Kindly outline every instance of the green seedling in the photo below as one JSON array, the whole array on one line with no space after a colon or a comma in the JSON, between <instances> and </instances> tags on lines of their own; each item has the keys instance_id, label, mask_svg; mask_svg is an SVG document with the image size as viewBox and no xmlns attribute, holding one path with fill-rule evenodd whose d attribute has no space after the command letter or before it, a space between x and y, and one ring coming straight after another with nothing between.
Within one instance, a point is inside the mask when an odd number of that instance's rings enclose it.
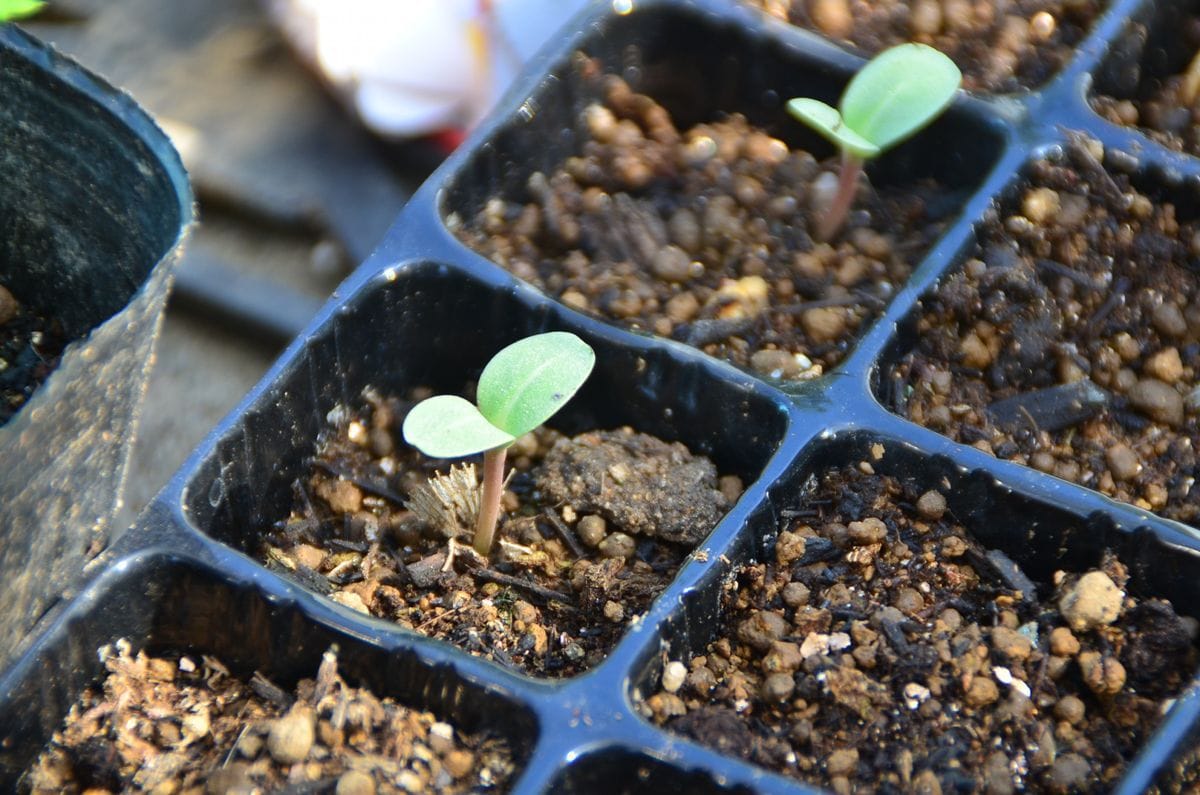
<instances>
[{"instance_id":1,"label":"green seedling","mask_svg":"<svg viewBox=\"0 0 1200 795\"><path fill-rule=\"evenodd\" d=\"M0 22L28 17L38 12L45 4L44 0L0 0Z\"/></svg>"},{"instance_id":2,"label":"green seedling","mask_svg":"<svg viewBox=\"0 0 1200 795\"><path fill-rule=\"evenodd\" d=\"M891 48L879 54L858 72L846 87L837 108L812 98L793 98L786 104L790 113L838 146L843 154L837 195L817 224L816 233L819 240L830 240L841 227L850 208L864 163L911 136L933 121L949 104L961 83L962 74L950 58L933 48L922 44L910 43Z\"/></svg>"},{"instance_id":3,"label":"green seedling","mask_svg":"<svg viewBox=\"0 0 1200 795\"><path fill-rule=\"evenodd\" d=\"M596 359L593 349L575 335L567 332L551 332L525 338L502 349L486 365L477 384L477 406L455 395L438 395L418 403L406 417L401 430L406 441L433 458L459 458L483 452L483 484L473 546L484 557L491 548L500 510L506 451L519 437L543 424L573 396L590 375Z\"/></svg>"}]
</instances>

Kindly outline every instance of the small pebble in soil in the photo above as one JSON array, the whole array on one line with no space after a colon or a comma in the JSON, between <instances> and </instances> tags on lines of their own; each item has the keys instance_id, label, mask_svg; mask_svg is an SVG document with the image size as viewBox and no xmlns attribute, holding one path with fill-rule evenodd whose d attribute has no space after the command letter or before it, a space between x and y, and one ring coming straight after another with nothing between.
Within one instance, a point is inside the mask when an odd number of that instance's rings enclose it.
<instances>
[{"instance_id":1,"label":"small pebble in soil","mask_svg":"<svg viewBox=\"0 0 1200 795\"><path fill-rule=\"evenodd\" d=\"M600 516L589 514L580 518L576 530L581 540L589 547L595 548L607 537L607 522Z\"/></svg>"},{"instance_id":2,"label":"small pebble in soil","mask_svg":"<svg viewBox=\"0 0 1200 795\"><path fill-rule=\"evenodd\" d=\"M1198 657L1190 627L1165 601L1133 594L1125 566L1108 552L1080 571L1057 571L1049 582L1032 583L1020 567L1038 561L1021 527L1006 528L1015 558L983 546L946 511L944 497L855 465L827 471L780 533L766 561L742 566L724 590L718 638L693 658L667 664L680 668L638 707L652 720L719 751L835 791L1033 791L1064 792L1111 787L1162 719L1164 709L1190 681Z\"/></svg>"},{"instance_id":3,"label":"small pebble in soil","mask_svg":"<svg viewBox=\"0 0 1200 795\"><path fill-rule=\"evenodd\" d=\"M941 493L931 490L921 495L917 502L917 509L921 516L926 519L935 520L941 519L945 512L947 507L945 498Z\"/></svg>"},{"instance_id":4,"label":"small pebble in soil","mask_svg":"<svg viewBox=\"0 0 1200 795\"><path fill-rule=\"evenodd\" d=\"M350 770L339 777L335 788L335 795L374 795L376 788L374 781L368 774L357 770Z\"/></svg>"},{"instance_id":5,"label":"small pebble in soil","mask_svg":"<svg viewBox=\"0 0 1200 795\"><path fill-rule=\"evenodd\" d=\"M1124 594L1106 573L1099 570L1085 574L1061 595L1059 602L1059 608L1070 629L1076 632L1089 630L1112 623L1120 613Z\"/></svg>"},{"instance_id":6,"label":"small pebble in soil","mask_svg":"<svg viewBox=\"0 0 1200 795\"><path fill-rule=\"evenodd\" d=\"M297 704L288 713L273 722L267 737L267 749L274 760L283 765L289 765L303 760L307 757L315 738L315 715L309 706Z\"/></svg>"},{"instance_id":7,"label":"small pebble in soil","mask_svg":"<svg viewBox=\"0 0 1200 795\"><path fill-rule=\"evenodd\" d=\"M236 677L217 660L203 656L203 666L175 664L177 659L136 653L123 641L101 651L108 674L101 687L86 690L24 778L24 786L33 794L123 791L209 793L281 791L296 784L298 771L306 781L326 781L323 791L357 795L404 790L454 795L502 788L516 771L516 760L504 739L488 735L466 735L433 716L349 685L338 672L336 653L327 651L314 679L301 680L292 691L285 691L258 675L249 684Z\"/></svg>"}]
</instances>

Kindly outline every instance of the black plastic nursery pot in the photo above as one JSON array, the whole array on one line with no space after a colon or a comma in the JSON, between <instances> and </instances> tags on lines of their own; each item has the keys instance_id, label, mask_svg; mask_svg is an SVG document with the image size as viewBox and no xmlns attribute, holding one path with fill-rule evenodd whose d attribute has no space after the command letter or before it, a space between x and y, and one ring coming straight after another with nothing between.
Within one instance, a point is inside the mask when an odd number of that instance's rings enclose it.
<instances>
[{"instance_id":1,"label":"black plastic nursery pot","mask_svg":"<svg viewBox=\"0 0 1200 795\"><path fill-rule=\"evenodd\" d=\"M1108 369L1090 363L1086 344L1054 348L1098 385L1028 383L1000 365L1008 335L1060 298L1094 310L1092 336L1103 340L1139 323L1148 290L1190 289L1186 268L1157 286L1137 286L1116 261L1110 278L1071 265L1070 241L1041 243L1030 217L1049 189L1067 210L1115 200L1092 245L1141 244L1167 266L1188 265L1189 253L1128 233L1169 202L1183 230L1194 220L1200 163L1101 119L1089 106L1091 86L1109 93L1125 64L1163 58L1145 27L1155 5L1114 2L1060 73L1035 92L998 98L960 97L943 118L867 171L882 190L936 180L914 222L930 234L903 251L912 260L816 298L807 232L785 232L781 251L798 266L785 302L759 311L790 317L815 309L845 308L844 335L832 341L783 321L767 327L704 311L736 304L698 298L690 316L654 317L660 295L636 281L641 236L684 247L669 219L686 201L637 192L656 181L601 189L625 214L610 230L624 248L609 291L585 292L581 255L564 253L561 279L529 243L603 240L593 220L564 235L560 166L582 182L607 151L590 140L615 75L641 96L612 114L657 119L663 107L681 132L698 123L720 150L726 116L740 113L764 135L823 158L833 153L786 118L784 100L803 93L831 100L863 61L817 37L722 2L647 2L594 9L533 65L500 111L421 189L386 238L230 418L214 432L112 551L112 562L0 678L0 783L16 785L83 689L103 675L97 649L124 637L135 649L225 657L230 668L286 683L309 673L328 644L341 648L348 677L453 723L504 735L515 752L514 792L803 792L860 788L1138 792L1187 787L1200 732L1195 676L1200 536L1185 512L1191 498L1186 442L1163 442L1165 507L1084 476L1094 467L1119 465L1084 447L1073 471L1061 452L1081 438L1108 440L1085 424L1106 416L1131 435L1155 426L1187 440L1191 421L1133 397L1135 382L1162 368L1170 328L1146 314L1145 346ZM329 576L286 575L257 561L265 535L286 525L322 432L374 394L401 396L416 388L466 393L489 357L504 344L536 332L570 330L596 348L597 368L581 392L550 424L563 433L624 426L681 443L745 485L738 498L645 610L623 619L621 640L584 674L543 679L351 608L326 596ZM1047 276L1004 297L982 302L961 336L976 335L993 362L972 365L973 347L949 354L930 344L954 299L1026 268ZM481 255L460 242L466 228L491 212L492 230L520 243ZM1118 595L1107 618L1083 618L1075 608L1085 578ZM996 391L981 409L919 402L976 382ZM885 203L851 219L854 256L884 260L869 227ZM737 201L758 206L759 232L795 209L745 191ZM764 273L745 251L720 273L735 281ZM1135 436L1116 438L1144 461L1132 474L1160 472ZM1192 350L1183 331L1175 350L1186 381ZM396 483L374 483L375 504L394 500ZM662 127L645 140L673 139ZM647 221L647 202L665 214Z\"/></svg>"},{"instance_id":2,"label":"black plastic nursery pot","mask_svg":"<svg viewBox=\"0 0 1200 795\"><path fill-rule=\"evenodd\" d=\"M190 190L180 160L163 134L132 100L12 25L0 26L0 84L5 98L0 113L0 282L27 311L46 317L61 360L33 395L0 426L0 456L6 472L0 487L0 629L9 640L0 647L0 661L10 662L21 637L64 593L77 590L86 563L108 543L120 505L128 458L173 265L192 214ZM31 366L45 368L52 354L36 339L4 357L5 387Z\"/></svg>"}]
</instances>

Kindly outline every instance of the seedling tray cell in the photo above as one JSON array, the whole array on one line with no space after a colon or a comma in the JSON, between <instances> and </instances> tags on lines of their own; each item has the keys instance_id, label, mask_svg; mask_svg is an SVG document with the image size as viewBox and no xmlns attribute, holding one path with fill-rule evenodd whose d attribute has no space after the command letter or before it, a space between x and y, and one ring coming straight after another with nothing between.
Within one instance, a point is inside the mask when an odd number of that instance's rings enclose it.
<instances>
[{"instance_id":1,"label":"seedling tray cell","mask_svg":"<svg viewBox=\"0 0 1200 795\"><path fill-rule=\"evenodd\" d=\"M376 252L361 265L237 410L213 432L116 548L90 588L1 680L0 697L38 705L33 711L1 710L8 776L17 775L78 693L99 671L94 649L120 632L148 644L213 648L248 666L288 650L297 660L272 662L295 677L335 638L350 651L347 663L369 683L476 726L499 717L523 755L515 792L814 792L824 779L801 776L662 728L652 719L669 665L706 652L730 620L730 590L745 567L770 562L796 511L811 510L816 483L848 466L893 477L915 495L934 489L945 497L945 513L983 548L1003 554L1045 601L1055 602L1055 572L1084 573L1116 554L1128 575L1127 591L1140 602L1167 598L1181 616L1200 619L1200 531L1100 493L911 421L895 410L900 368L930 333L924 317L1010 217L1026 212L1025 199L1049 161L1096 173L1075 151L1084 136L1097 168L1154 201L1173 200L1184 225L1197 212L1191 184L1200 176L1200 161L1101 118L1089 102L1096 93L1125 98L1145 88L1122 76L1135 61L1156 78L1179 68L1179 57L1159 43L1177 5L1122 0L1108 6L1059 74L1036 90L994 98L961 95L936 123L867 170L872 183L892 189L932 176L945 185L942 229L928 244L906 252L906 272L838 344L821 375L807 380L762 371L736 343L707 354L684 340L525 282L460 241L461 226L496 201L527 204L535 172L548 175L591 146L587 107L601 96L596 78L610 74L669 114L678 132L740 112L767 136L825 158L832 150L785 115L785 100L803 94L832 102L863 61L811 33L769 21L744 6L712 0L662 1L591 8L533 63L499 109L414 197ZM683 443L744 483L740 497L603 661L575 677L535 679L339 604L251 559L263 531L286 517L318 436L335 407L361 404L365 388L397 396L418 387L468 394L487 358L511 341L545 330L572 330L597 350L597 368L579 396L551 423L565 433L624 425ZM1185 668L1174 703L1123 757L1124 772L1103 787L1121 793L1142 792L1193 756L1200 725L1195 671ZM239 653L213 611L167 604L194 592L243 617L231 623L246 647ZM131 592L149 597L118 616L109 609ZM841 567L850 547L815 541ZM997 416L1020 416L1018 408L996 404ZM1070 264L1047 253L1054 275ZM897 772L880 762L876 784ZM912 773L931 767L916 758Z\"/></svg>"},{"instance_id":2,"label":"seedling tray cell","mask_svg":"<svg viewBox=\"0 0 1200 795\"><path fill-rule=\"evenodd\" d=\"M1162 596L1179 605L1194 604L1197 559L1147 532L1127 533L1117 530L1105 517L1080 513L1000 484L987 472L963 468L947 456L926 456L902 439L850 429L808 448L770 495L771 509L752 516L742 549L728 555L730 571L745 574L745 567L763 563L774 564L781 533L805 524L820 527L819 514L839 492L822 487L823 478L847 468L874 476L892 478L905 485L905 497L892 496L918 521L915 495L933 490L946 497L947 516L962 524L998 567L976 558L955 558L960 563L970 559L985 583L1034 581L1042 594L1057 570L1080 572L1098 566L1106 550L1127 563L1130 576L1126 591L1139 597ZM634 700L648 716L661 708L663 660L678 660L687 665L697 655L715 656L713 641L721 636L743 655L737 622L749 614L742 608L736 621L723 618L741 591L730 588L730 576L724 575L706 582L710 590L690 594L687 608L663 626L662 654L646 659L641 676L633 680ZM1191 665L1184 667L1177 712L1161 720L1154 738L1127 759L1129 766L1120 791L1142 791L1148 773L1167 756L1166 750L1183 740L1182 726L1191 721L1193 695L1187 685L1193 673ZM852 589L870 586L851 571L843 573L843 551L828 557L830 567L837 567L837 579L812 578L813 598L805 604L834 612L832 632L862 608L856 603L818 601L815 595L821 587L845 581ZM772 721L773 709L752 691L744 726L765 740L760 721ZM837 713L840 703L837 691L805 696L826 711ZM816 754L814 770L790 774L811 782L823 781L824 754ZM706 703L706 697L690 690L690 680L679 693L694 709ZM848 509L860 512L862 518L881 516L880 505L867 502ZM823 548L810 539L806 555L818 562ZM735 733L727 725L724 734L710 736L709 742L722 742ZM836 733L836 720L826 719L825 730ZM883 603L871 600L863 616ZM861 757L869 759L873 753L858 745ZM802 626L799 614L809 607L797 607L796 626ZM806 630L799 630L793 639L798 645ZM888 517L889 539L897 532ZM919 728L909 737L916 748ZM885 676L870 669L863 669L868 676ZM910 675L921 681L920 666ZM880 773L895 769L885 764L879 767ZM785 609L776 597L773 607ZM878 576L887 576L881 563ZM798 744L796 755L805 761ZM964 602L950 600L965 610ZM1003 655L993 663L1004 665ZM662 714L652 718L662 724ZM789 568L781 563L776 572Z\"/></svg>"},{"instance_id":3,"label":"seedling tray cell","mask_svg":"<svg viewBox=\"0 0 1200 795\"><path fill-rule=\"evenodd\" d=\"M186 483L184 510L190 526L243 550L252 546L251 528L266 526L285 515L303 458L312 454L312 441L334 407L361 405L363 390L369 387L383 394L401 394L418 385L440 392L459 393L475 378L493 351L529 334L554 328L576 331L597 350L597 368L585 387L554 422L566 432L630 425L641 431L684 442L691 450L711 456L721 470L752 484L788 435L788 405L769 389L729 371L579 318L512 283L498 287L450 266L418 260L396 266L367 280L279 370L280 378L247 408L246 421L224 435ZM744 426L752 430L746 436L734 431Z\"/></svg>"},{"instance_id":4,"label":"seedling tray cell","mask_svg":"<svg viewBox=\"0 0 1200 795\"><path fill-rule=\"evenodd\" d=\"M719 24L687 7L649 7L636 16L605 19L602 34L579 37L552 67L555 78L527 87L521 113L497 121L486 144L465 154L437 195L428 196L454 234L480 253L496 253L509 270L528 279L571 305L626 327L654 331L695 345L745 368L764 350L808 357L826 369L840 361L853 344L855 323L867 327L937 238L964 210L995 168L1004 146L1004 129L973 100L961 101L921 134L868 166L880 205L869 218L852 218L854 248L828 252L840 262L838 282L846 290L804 284L794 293L771 290L763 326L740 330L732 341L707 330L739 315L711 309L745 284L791 277L792 259L813 247L808 233L794 229L787 202L805 204L813 179L806 169L807 155L764 167L782 145L823 160L835 154L829 143L787 115L783 104L792 96L808 96L832 102L859 62L804 36L775 38L761 25ZM625 267L662 273L658 255L641 249L647 235L679 256L690 254L695 280L673 287L674 275L653 279L624 278ZM647 140L625 152L595 116L616 113L619 136L629 134L638 116L627 108L653 105L638 122ZM833 342L803 314L809 305L840 313L850 330ZM690 220L713 229L731 223L770 230L774 237L705 232L701 242L677 228ZM730 206L734 185L752 194L731 210L732 223L712 208ZM679 163L702 157L707 145L715 146L721 166ZM540 208L541 231L522 231L533 209ZM445 227L431 220L409 226L441 236ZM668 113L674 125L668 133L654 126L657 112ZM610 180L589 170L609 160L616 177ZM756 142L739 155L730 154L741 136ZM699 312L673 306L690 294ZM683 138L677 150L661 143L677 134ZM920 195L911 202L891 202L891 196ZM613 248L597 230L623 242ZM638 94L622 100L624 84ZM710 51L723 53L719 60L699 56ZM641 168L655 175L643 185ZM652 151L639 166L638 151Z\"/></svg>"},{"instance_id":5,"label":"seedling tray cell","mask_svg":"<svg viewBox=\"0 0 1200 795\"><path fill-rule=\"evenodd\" d=\"M247 679L257 672L285 691L301 678L314 676L325 652L336 645L339 674L355 686L371 689L377 697L393 696L399 703L431 711L467 731L503 735L518 761L525 759L538 733L537 716L496 687L479 685L463 678L452 665L427 658L418 651L371 643L313 620L296 603L285 596L239 582L201 562L160 548L131 556L96 580L75 602L73 614L58 622L14 667L0 686L0 703L6 717L0 755L0 786L16 792L24 769L58 727L81 690L103 678L104 665L96 650L124 640L135 651L189 655L197 665L204 654L216 658L236 677Z\"/></svg>"}]
</instances>

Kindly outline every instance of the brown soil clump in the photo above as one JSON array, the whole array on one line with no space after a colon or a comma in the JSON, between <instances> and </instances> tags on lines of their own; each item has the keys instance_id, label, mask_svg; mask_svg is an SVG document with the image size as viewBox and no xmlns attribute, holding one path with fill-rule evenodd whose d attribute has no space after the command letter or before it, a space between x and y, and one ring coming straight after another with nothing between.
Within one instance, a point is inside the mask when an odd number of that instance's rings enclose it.
<instances>
[{"instance_id":1,"label":"brown soil clump","mask_svg":"<svg viewBox=\"0 0 1200 795\"><path fill-rule=\"evenodd\" d=\"M908 41L929 44L947 55L962 69L966 90L987 93L1007 93L1039 87L1063 68L1107 4L1093 0L836 0L744 0L772 16L798 26L808 28L872 54Z\"/></svg>"},{"instance_id":2,"label":"brown soil clump","mask_svg":"<svg viewBox=\"0 0 1200 795\"><path fill-rule=\"evenodd\" d=\"M829 472L780 533L769 561L742 567L726 589L718 640L689 661L682 689L654 693L641 707L654 721L725 752L840 793L855 791L1082 791L1111 786L1162 718L1162 706L1189 682L1196 660L1193 619L1179 619L1168 602L1129 594L1125 566L1109 554L1092 571L1056 572L1052 583L1034 583L1002 551L985 548L947 513L936 519L912 507L925 498L919 491L861 465Z\"/></svg>"},{"instance_id":3,"label":"brown soil clump","mask_svg":"<svg viewBox=\"0 0 1200 795\"><path fill-rule=\"evenodd\" d=\"M1200 281L1191 263L1200 251L1200 223L1178 219L1170 202L1157 203L1133 189L1125 176L1104 172L1090 144L1077 142L1070 147L1068 163L1037 163L1017 206L984 222L975 254L924 303L916 348L897 365L883 391L897 412L960 441L1183 522L1200 523L1200 490L1195 488L1200 440Z\"/></svg>"},{"instance_id":4,"label":"brown soil clump","mask_svg":"<svg viewBox=\"0 0 1200 795\"><path fill-rule=\"evenodd\" d=\"M957 195L929 180L877 189L863 183L846 227L829 243L814 243L810 227L836 191L837 157L821 162L758 129L736 114L680 132L662 106L615 77L594 79L602 99L588 106L583 114L590 140L554 174L534 173L528 180L527 195L517 201L495 196L473 217L448 216L447 224L466 244L572 307L633 328L680 340L738 365L776 378L814 378L842 360L858 333L875 316L960 205Z\"/></svg>"},{"instance_id":5,"label":"brown soil clump","mask_svg":"<svg viewBox=\"0 0 1200 795\"><path fill-rule=\"evenodd\" d=\"M488 562L472 552L471 500L477 498L475 475L456 468L457 474L436 479L437 487L458 494L443 503L431 490L431 476L448 473L447 462L426 459L399 440L399 427L413 402L371 395L368 407L355 417L345 412L320 438L311 474L296 484L297 499L291 516L264 536L260 552L268 566L353 609L389 620L530 675L566 678L601 662L632 622L666 586L693 546L709 532L742 487L736 478L718 478L712 463L674 444L626 429L566 437L544 428L519 439L508 452L513 473L502 503L507 516Z\"/></svg>"},{"instance_id":6,"label":"brown soil clump","mask_svg":"<svg viewBox=\"0 0 1200 795\"><path fill-rule=\"evenodd\" d=\"M41 315L19 302L4 286L0 284L0 426L12 418L29 399L40 385L58 365L67 342L57 322Z\"/></svg>"},{"instance_id":7,"label":"brown soil clump","mask_svg":"<svg viewBox=\"0 0 1200 795\"><path fill-rule=\"evenodd\" d=\"M109 674L100 689L86 691L70 711L65 724L27 774L22 789L33 793L174 792L189 794L280 791L368 793L427 792L445 794L504 790L515 769L514 757L503 739L466 735L431 715L349 686L338 673L335 652L327 652L315 678L302 680L291 694L258 674L248 683L237 679L215 658L133 655L124 642L102 651Z\"/></svg>"}]
</instances>

